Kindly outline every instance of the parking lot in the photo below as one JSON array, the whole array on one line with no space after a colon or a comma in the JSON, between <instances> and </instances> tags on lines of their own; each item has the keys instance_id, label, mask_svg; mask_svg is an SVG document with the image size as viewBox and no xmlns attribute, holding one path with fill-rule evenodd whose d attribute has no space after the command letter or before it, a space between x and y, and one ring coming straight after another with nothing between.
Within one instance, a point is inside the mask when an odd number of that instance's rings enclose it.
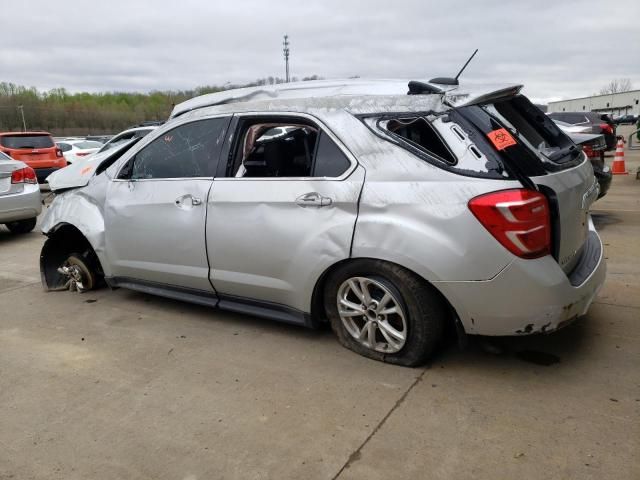
<instances>
[{"instance_id":1,"label":"parking lot","mask_svg":"<svg viewBox=\"0 0 640 480\"><path fill-rule=\"evenodd\" d=\"M301 478L316 479L381 478L533 478L640 479L640 181L634 175L640 164L640 151L626 151L626 164L632 175L615 176L608 195L594 204L593 215L603 240L608 261L607 282L585 318L551 335L500 339L474 339L464 351L449 343L430 365L412 370L369 360L340 347L330 330L312 331L123 290L104 289L83 294L67 292L44 293L40 285L38 258L44 238L37 230L24 236L13 236L0 226L0 479L126 479Z\"/></svg>"}]
</instances>

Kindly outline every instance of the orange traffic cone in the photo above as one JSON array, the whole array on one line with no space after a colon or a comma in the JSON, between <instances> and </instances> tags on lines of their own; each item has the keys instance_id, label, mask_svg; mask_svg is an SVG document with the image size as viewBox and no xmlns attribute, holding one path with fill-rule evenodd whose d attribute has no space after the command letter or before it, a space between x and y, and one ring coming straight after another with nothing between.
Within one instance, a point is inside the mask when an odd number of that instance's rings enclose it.
<instances>
[{"instance_id":1,"label":"orange traffic cone","mask_svg":"<svg viewBox=\"0 0 640 480\"><path fill-rule=\"evenodd\" d=\"M617 143L615 155L611 170L613 174L628 174L628 171L626 169L624 157L624 139L620 136Z\"/></svg>"}]
</instances>

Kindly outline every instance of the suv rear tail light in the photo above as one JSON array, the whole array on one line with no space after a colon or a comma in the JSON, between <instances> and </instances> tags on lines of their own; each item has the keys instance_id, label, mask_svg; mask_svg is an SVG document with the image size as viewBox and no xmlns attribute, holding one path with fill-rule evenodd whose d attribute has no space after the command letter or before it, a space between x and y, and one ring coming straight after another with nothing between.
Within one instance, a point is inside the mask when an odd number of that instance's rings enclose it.
<instances>
[{"instance_id":1,"label":"suv rear tail light","mask_svg":"<svg viewBox=\"0 0 640 480\"><path fill-rule=\"evenodd\" d=\"M604 123L600 124L600 127L604 134L613 134L613 128L609 125L607 123Z\"/></svg>"},{"instance_id":2,"label":"suv rear tail light","mask_svg":"<svg viewBox=\"0 0 640 480\"><path fill-rule=\"evenodd\" d=\"M514 189L494 192L476 197L469 201L468 205L471 211L487 230L508 250L519 257L529 259L538 258L549 254L551 250L550 212L548 202L545 196L536 191L524 189Z\"/></svg>"},{"instance_id":3,"label":"suv rear tail light","mask_svg":"<svg viewBox=\"0 0 640 480\"><path fill-rule=\"evenodd\" d=\"M14 184L22 183L37 184L37 177L35 171L29 167L17 170L14 170L11 175L11 183Z\"/></svg>"},{"instance_id":4,"label":"suv rear tail light","mask_svg":"<svg viewBox=\"0 0 640 480\"><path fill-rule=\"evenodd\" d=\"M60 148L56 148L56 157L60 158L63 157L63 153L61 149Z\"/></svg>"},{"instance_id":5,"label":"suv rear tail light","mask_svg":"<svg viewBox=\"0 0 640 480\"><path fill-rule=\"evenodd\" d=\"M593 158L599 155L597 155L597 154L590 145L583 145L583 151L586 155L589 158Z\"/></svg>"}]
</instances>

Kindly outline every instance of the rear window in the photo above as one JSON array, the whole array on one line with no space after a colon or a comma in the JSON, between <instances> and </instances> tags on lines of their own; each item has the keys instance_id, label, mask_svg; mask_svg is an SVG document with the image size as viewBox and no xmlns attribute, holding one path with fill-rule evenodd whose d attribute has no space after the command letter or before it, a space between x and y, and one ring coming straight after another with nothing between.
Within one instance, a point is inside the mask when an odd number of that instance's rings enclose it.
<instances>
[{"instance_id":1,"label":"rear window","mask_svg":"<svg viewBox=\"0 0 640 480\"><path fill-rule=\"evenodd\" d=\"M511 99L484 106L486 112L497 119L509 130L512 135L525 144L533 151L538 154L539 158L545 162L549 161L558 164L563 164L576 160L580 153L571 140L561 131L557 125L540 110L532 104L523 96L517 96Z\"/></svg>"},{"instance_id":2,"label":"rear window","mask_svg":"<svg viewBox=\"0 0 640 480\"><path fill-rule=\"evenodd\" d=\"M49 148L54 147L53 139L48 135L7 135L0 137L0 144L6 148L17 149L32 149Z\"/></svg>"},{"instance_id":3,"label":"rear window","mask_svg":"<svg viewBox=\"0 0 640 480\"><path fill-rule=\"evenodd\" d=\"M79 142L74 145L78 148L83 149L99 148L103 146L103 144L99 142L93 141L85 141L83 142Z\"/></svg>"}]
</instances>

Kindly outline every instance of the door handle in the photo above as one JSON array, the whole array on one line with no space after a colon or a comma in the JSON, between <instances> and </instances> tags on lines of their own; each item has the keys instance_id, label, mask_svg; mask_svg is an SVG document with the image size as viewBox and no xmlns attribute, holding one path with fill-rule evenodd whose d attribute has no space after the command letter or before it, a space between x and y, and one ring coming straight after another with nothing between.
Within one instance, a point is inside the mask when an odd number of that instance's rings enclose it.
<instances>
[{"instance_id":1,"label":"door handle","mask_svg":"<svg viewBox=\"0 0 640 480\"><path fill-rule=\"evenodd\" d=\"M296 204L304 208L307 207L315 207L317 208L332 205L332 199L328 197L325 197L320 194L316 192L310 192L300 196L296 200Z\"/></svg>"},{"instance_id":2,"label":"door handle","mask_svg":"<svg viewBox=\"0 0 640 480\"><path fill-rule=\"evenodd\" d=\"M186 209L190 208L194 206L198 206L202 205L202 200L189 194L187 194L176 198L175 203L177 207L182 209Z\"/></svg>"}]
</instances>

